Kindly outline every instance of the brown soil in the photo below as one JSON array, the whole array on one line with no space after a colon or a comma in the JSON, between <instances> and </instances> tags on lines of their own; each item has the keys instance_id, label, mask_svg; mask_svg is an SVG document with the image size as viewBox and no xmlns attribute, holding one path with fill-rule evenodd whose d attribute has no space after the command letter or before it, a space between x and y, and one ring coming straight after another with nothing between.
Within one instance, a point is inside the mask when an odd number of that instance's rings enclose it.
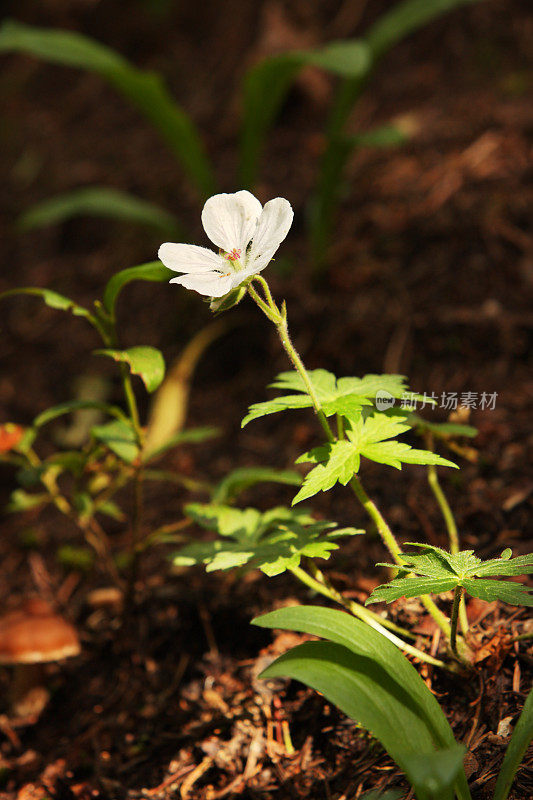
<instances>
[{"instance_id":1,"label":"brown soil","mask_svg":"<svg viewBox=\"0 0 533 800\"><path fill-rule=\"evenodd\" d=\"M479 430L477 464L461 460L461 473L444 478L465 546L488 558L510 545L515 554L526 552L532 482L527 459L533 239L530 227L533 86L529 61L533 30L528 2L491 0L449 15L397 47L383 62L353 117L353 130L365 130L398 117L414 131L408 144L398 149L361 150L354 156L326 272L318 289L309 270L303 223L333 84L319 72L306 72L296 86L269 141L257 195L289 197L297 218L284 251L294 268L271 274L275 296L287 298L293 339L310 367L323 366L342 376L382 371L406 373L416 391L498 393L495 410L473 410L471 421ZM407 786L376 742L313 692L297 684L264 685L256 676L268 659L302 639L250 627L252 616L290 602L318 602L287 577L208 575L196 570L168 576L168 547L151 550L141 565L134 611L124 620L117 607L90 607L87 593L109 581L101 569L79 572L63 568L55 555L60 544L80 544L79 531L54 512L5 518L0 546L1 602L6 608L30 591L53 597L82 633L83 655L62 667L49 667L51 700L38 720L0 718L0 798L250 798L358 798L365 789ZM39 200L80 185L102 184L126 189L175 211L200 243L199 202L155 133L98 78L14 56L5 59L0 88L6 107L0 131L5 177L0 189L4 267L0 290L26 285L50 287L88 305L116 270L155 258L159 235L132 226L85 218L20 236L14 224L19 213ZM116 48L138 65L162 70L176 96L200 126L224 190L233 191L240 79L247 65L265 53L357 34L387 3L352 2L168 3L86 2L6 3L10 15L29 23L80 30ZM247 301L227 317L233 326L204 355L194 379L187 425L219 425L223 435L210 443L184 447L166 458L165 468L213 482L236 466L257 465L291 468L296 457L319 439L311 414L274 416L239 430L248 404L266 398L265 386L287 365L273 332ZM482 652L471 681L420 668L442 704L458 738L468 745L467 769L476 800L488 799L508 740L500 723L519 714L530 685L532 657L527 641L511 642L512 637L527 630L527 614L520 608L472 605L473 629ZM42 409L70 398L77 378L88 371L113 376L113 368L85 355L99 343L83 322L44 307L32 298L2 301L0 420L28 424ZM169 363L210 316L199 297L167 285L129 286L119 305L124 343L160 346ZM421 539L446 547L445 531L420 467L387 477L386 469L373 464L365 469L365 485L403 540ZM363 599L379 577L373 565L385 556L378 540L370 534L347 543L328 565L330 578L349 595ZM166 484L148 487L144 530L179 519L189 493ZM348 493L340 487L312 503L317 512L342 524L367 524ZM291 502L291 489L268 486L246 492L242 503L264 507ZM512 788L514 800L532 798L532 761L527 756ZM433 633L417 605L397 603L393 614ZM128 530L114 522L108 529L117 553L127 545ZM2 501L16 485L12 471L2 467ZM295 752L289 753L282 733L289 730ZM0 673L1 688L7 693L10 674ZM432 640L421 633L419 645L430 649ZM131 496L124 492L122 506L131 510Z\"/></svg>"}]
</instances>

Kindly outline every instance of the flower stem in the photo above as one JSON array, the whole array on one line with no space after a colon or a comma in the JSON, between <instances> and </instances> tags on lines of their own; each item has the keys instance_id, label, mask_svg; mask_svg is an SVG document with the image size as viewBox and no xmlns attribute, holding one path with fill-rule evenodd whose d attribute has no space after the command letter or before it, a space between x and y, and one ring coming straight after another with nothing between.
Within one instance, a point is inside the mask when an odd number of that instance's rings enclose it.
<instances>
[{"instance_id":1,"label":"flower stem","mask_svg":"<svg viewBox=\"0 0 533 800\"><path fill-rule=\"evenodd\" d=\"M443 516L447 528L450 551L453 554L459 553L460 548L459 536L457 525L452 510L442 487L439 481L437 470L435 465L428 465L428 482ZM459 619L462 632L466 637L469 627L465 599L463 594L459 608ZM433 452L434 446L433 437L431 433L427 433L425 438L427 448Z\"/></svg>"},{"instance_id":2,"label":"flower stem","mask_svg":"<svg viewBox=\"0 0 533 800\"><path fill-rule=\"evenodd\" d=\"M334 590L332 594L329 588L320 581L315 579L300 567L288 567L292 574L312 590L339 603L353 614L383 635L400 649L424 662L443 668L448 668L445 663L427 654L402 640L384 626L382 620L378 621L374 613L354 602L348 600Z\"/></svg>"},{"instance_id":3,"label":"flower stem","mask_svg":"<svg viewBox=\"0 0 533 800\"><path fill-rule=\"evenodd\" d=\"M460 603L463 593L463 586L456 586L454 593L454 597L451 618L450 647L455 656L459 658L459 655L457 649L457 627Z\"/></svg>"},{"instance_id":4,"label":"flower stem","mask_svg":"<svg viewBox=\"0 0 533 800\"><path fill-rule=\"evenodd\" d=\"M266 299L261 298L251 283L248 286L248 292L259 307L276 326L280 340L289 358L302 380L313 405L316 414L327 439L331 443L335 441L335 437L327 419L322 409L306 368L301 359L289 336L285 305L280 310L273 299L267 283L262 276L255 275L254 280L258 281L263 288ZM370 500L363 487L359 478L356 474L350 483L352 490L376 525L379 534L396 563L401 564L400 558L401 550L390 528L375 504ZM450 636L450 626L446 617L428 595L424 595L421 599L426 609L446 636Z\"/></svg>"},{"instance_id":5,"label":"flower stem","mask_svg":"<svg viewBox=\"0 0 533 800\"><path fill-rule=\"evenodd\" d=\"M317 566L314 561L309 560L309 570L313 578L321 583L329 592L329 596L356 616L359 616L363 611L365 620L372 618L381 625L403 637L412 639L416 639L415 635L398 625L374 612L362 605L345 597L337 591L329 580Z\"/></svg>"}]
</instances>

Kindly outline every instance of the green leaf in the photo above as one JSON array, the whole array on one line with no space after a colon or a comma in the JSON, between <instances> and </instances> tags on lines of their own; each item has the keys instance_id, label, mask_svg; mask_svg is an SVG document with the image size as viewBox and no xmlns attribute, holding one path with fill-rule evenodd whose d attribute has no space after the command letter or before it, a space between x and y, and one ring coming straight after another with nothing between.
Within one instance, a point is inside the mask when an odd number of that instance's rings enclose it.
<instances>
[{"instance_id":1,"label":"green leaf","mask_svg":"<svg viewBox=\"0 0 533 800\"><path fill-rule=\"evenodd\" d=\"M59 417L63 415L75 412L81 409L96 409L104 412L120 420L126 420L127 418L123 411L117 407L103 402L95 401L74 400L65 402L49 408L42 412L33 420L33 428L39 428Z\"/></svg>"},{"instance_id":2,"label":"green leaf","mask_svg":"<svg viewBox=\"0 0 533 800\"><path fill-rule=\"evenodd\" d=\"M165 364L163 356L158 349L150 346L136 346L126 350L106 349L95 350L93 354L107 356L118 362L126 363L129 367L132 373L139 376L143 381L148 392L154 392L159 386L164 379L165 371Z\"/></svg>"},{"instance_id":3,"label":"green leaf","mask_svg":"<svg viewBox=\"0 0 533 800\"><path fill-rule=\"evenodd\" d=\"M186 507L186 513L203 527L215 531L222 538L211 542L189 544L179 550L173 559L175 566L190 566L194 564L204 564L207 571L223 570L246 565L248 569L260 569L269 576L278 575L288 569L298 567L302 557L329 559L331 551L339 548L336 539L342 536L364 533L353 529L329 530L335 525L325 522L316 522L304 512L297 512L281 507L262 513L252 508L241 510L229 506L192 504Z\"/></svg>"},{"instance_id":4,"label":"green leaf","mask_svg":"<svg viewBox=\"0 0 533 800\"><path fill-rule=\"evenodd\" d=\"M506 558L493 559L480 563L471 574L478 576L491 575L515 575L529 574L533 573L533 554L528 554L510 559Z\"/></svg>"},{"instance_id":5,"label":"green leaf","mask_svg":"<svg viewBox=\"0 0 533 800\"><path fill-rule=\"evenodd\" d=\"M493 800L507 800L515 775L529 745L533 739L533 691L530 691L527 698L521 715L516 724L504 757L495 786Z\"/></svg>"},{"instance_id":6,"label":"green leaf","mask_svg":"<svg viewBox=\"0 0 533 800\"><path fill-rule=\"evenodd\" d=\"M471 550L463 551L453 554L434 546L417 543L405 543L422 549L421 553L403 553L399 556L406 572L415 573L415 577L398 577L389 583L377 587L368 599L366 604L384 601L389 603L403 596L414 597L430 593L438 593L454 589L459 585L469 594L489 602L499 600L514 605L533 606L533 591L519 583L485 579L484 575L517 575L533 571L533 555L520 556L514 559L509 558L509 553L505 550L502 558L482 562Z\"/></svg>"},{"instance_id":7,"label":"green leaf","mask_svg":"<svg viewBox=\"0 0 533 800\"><path fill-rule=\"evenodd\" d=\"M94 427L91 429L91 433L94 438L105 445L120 458L127 463L132 463L139 456L139 451L136 434L130 423L122 420L118 420Z\"/></svg>"},{"instance_id":8,"label":"green leaf","mask_svg":"<svg viewBox=\"0 0 533 800\"><path fill-rule=\"evenodd\" d=\"M190 118L170 95L160 74L138 69L113 50L79 33L64 30L44 29L9 20L0 27L0 52L21 52L47 61L97 73L135 106L153 125L177 157L188 176L203 196L209 196L215 192L215 181L198 133Z\"/></svg>"},{"instance_id":9,"label":"green leaf","mask_svg":"<svg viewBox=\"0 0 533 800\"><path fill-rule=\"evenodd\" d=\"M452 747L431 752L405 754L405 770L408 777L415 790L417 800L454 800L454 785L463 768L464 746L459 743Z\"/></svg>"},{"instance_id":10,"label":"green leaf","mask_svg":"<svg viewBox=\"0 0 533 800\"><path fill-rule=\"evenodd\" d=\"M381 665L370 659L357 655L347 648L328 642L308 642L296 647L280 657L260 675L264 678L289 677L300 681L320 692L331 702L340 708L345 714L371 732L404 771L406 767L405 753L426 752L431 749L432 733L428 726L418 713L418 708L407 691L400 686Z\"/></svg>"},{"instance_id":11,"label":"green leaf","mask_svg":"<svg viewBox=\"0 0 533 800\"><path fill-rule=\"evenodd\" d=\"M405 792L400 789L391 789L384 792L377 790L369 790L360 796L360 800L404 800Z\"/></svg>"},{"instance_id":12,"label":"green leaf","mask_svg":"<svg viewBox=\"0 0 533 800\"><path fill-rule=\"evenodd\" d=\"M408 136L397 126L393 124L386 124L367 131L358 133L345 138L348 145L355 147L366 147L373 148L390 147L402 145L408 140Z\"/></svg>"},{"instance_id":13,"label":"green leaf","mask_svg":"<svg viewBox=\"0 0 533 800\"><path fill-rule=\"evenodd\" d=\"M71 312L73 315L83 317L94 323L94 318L90 312L70 299L54 291L45 288L27 287L9 290L0 294L0 299L21 294L38 296L51 308Z\"/></svg>"},{"instance_id":14,"label":"green leaf","mask_svg":"<svg viewBox=\"0 0 533 800\"><path fill-rule=\"evenodd\" d=\"M361 378L349 377L336 378L332 373L322 369L310 370L308 374L321 408L327 417L338 414L349 419L359 419L363 406L371 406L379 392L384 392L395 398L402 398L408 391L405 377L400 375L382 375L370 374ZM298 371L282 372L270 386L274 388L295 393L252 405L242 423L242 428L252 420L280 411L312 407L313 403ZM413 398L421 400L422 396L413 393ZM406 430L411 426L406 425Z\"/></svg>"},{"instance_id":15,"label":"green leaf","mask_svg":"<svg viewBox=\"0 0 533 800\"><path fill-rule=\"evenodd\" d=\"M68 545L62 545L56 552L56 560L63 566L70 569L76 569L83 572L88 572L93 568L95 559L93 552L87 548L83 547Z\"/></svg>"},{"instance_id":16,"label":"green leaf","mask_svg":"<svg viewBox=\"0 0 533 800\"><path fill-rule=\"evenodd\" d=\"M414 428L420 431L428 431L441 438L445 438L459 436L470 438L475 438L478 434L478 430L471 426L461 424L445 422L441 423L430 422L414 413L407 414L407 422Z\"/></svg>"},{"instance_id":17,"label":"green leaf","mask_svg":"<svg viewBox=\"0 0 533 800\"><path fill-rule=\"evenodd\" d=\"M122 522L127 518L121 508L113 501L109 500L99 503L96 498L94 505L95 512L103 514L117 521Z\"/></svg>"},{"instance_id":18,"label":"green leaf","mask_svg":"<svg viewBox=\"0 0 533 800\"><path fill-rule=\"evenodd\" d=\"M9 513L23 512L43 506L50 501L49 495L45 493L39 494L31 494L21 489L16 489L11 493L9 502L6 507L6 511Z\"/></svg>"},{"instance_id":19,"label":"green leaf","mask_svg":"<svg viewBox=\"0 0 533 800\"><path fill-rule=\"evenodd\" d=\"M365 38L375 60L383 55L396 44L407 36L413 33L438 17L460 6L479 2L479 0L430 0L404 0L394 5L391 10L381 16L369 31Z\"/></svg>"},{"instance_id":20,"label":"green leaf","mask_svg":"<svg viewBox=\"0 0 533 800\"><path fill-rule=\"evenodd\" d=\"M86 215L103 217L147 225L171 236L181 236L181 229L173 215L156 205L119 190L105 187L92 186L77 189L54 197L37 204L23 214L18 221L23 231L60 223L73 217Z\"/></svg>"},{"instance_id":21,"label":"green leaf","mask_svg":"<svg viewBox=\"0 0 533 800\"><path fill-rule=\"evenodd\" d=\"M311 242L315 265L319 268L323 266L328 242L335 217L335 212L345 187L343 172L357 142L344 135L345 126L351 115L354 107L366 85L371 71L386 52L398 42L435 18L454 8L478 0L404 0L382 15L367 32L363 40L370 56L368 67L364 73L348 77L340 84L327 124L327 147L322 159L316 194L311 211Z\"/></svg>"},{"instance_id":22,"label":"green leaf","mask_svg":"<svg viewBox=\"0 0 533 800\"><path fill-rule=\"evenodd\" d=\"M402 597L416 597L431 593L439 593L448 591L454 589L457 584L457 579L454 577L449 578L421 577L406 577L393 580L386 584L377 587L366 601L365 606L377 602L385 602L390 603Z\"/></svg>"},{"instance_id":23,"label":"green leaf","mask_svg":"<svg viewBox=\"0 0 533 800\"><path fill-rule=\"evenodd\" d=\"M359 40L349 40L329 43L320 49L305 51L292 51L265 59L248 71L245 78L243 90L243 121L240 148L241 152L240 181L242 186L251 187L256 179L259 159L267 133L282 105L293 81L301 69L307 65L317 66L343 77L359 76L368 70L370 61L367 46Z\"/></svg>"},{"instance_id":24,"label":"green leaf","mask_svg":"<svg viewBox=\"0 0 533 800\"><path fill-rule=\"evenodd\" d=\"M222 504L232 502L242 492L259 483L269 482L294 486L299 486L302 481L301 476L294 471L288 470L277 470L269 468L259 467L237 468L224 477L215 488L212 498L212 502Z\"/></svg>"},{"instance_id":25,"label":"green leaf","mask_svg":"<svg viewBox=\"0 0 533 800\"><path fill-rule=\"evenodd\" d=\"M462 584L466 592L473 596L488 602L499 600L512 605L533 607L533 589L519 583L486 579L473 579L463 579Z\"/></svg>"},{"instance_id":26,"label":"green leaf","mask_svg":"<svg viewBox=\"0 0 533 800\"><path fill-rule=\"evenodd\" d=\"M175 274L160 262L156 261L125 269L113 275L107 284L104 291L103 303L104 307L112 317L115 313L115 307L117 299L122 289L131 282L138 280L154 282L164 282L169 280Z\"/></svg>"},{"instance_id":27,"label":"green leaf","mask_svg":"<svg viewBox=\"0 0 533 800\"><path fill-rule=\"evenodd\" d=\"M440 749L454 748L456 744L452 731L438 703L412 665L394 645L378 632L345 612L316 606L300 607L283 608L257 618L251 623L262 627L288 629L315 635L334 643L339 652L349 653L356 661L349 661L344 653L340 666L336 665L336 652L317 652L315 645L323 645L323 642L311 642L299 647L312 647L311 655L316 669L318 660L326 655L325 669L320 670L321 687L308 679L304 653L300 650L298 657L301 663L301 670L297 668L290 651L272 664L261 676L266 678L281 675L289 675L316 688L376 736L395 760L409 768L409 754L405 751L404 743L411 743L412 753L434 753L433 746ZM470 797L464 773L461 769L457 779L458 796L463 800ZM400 727L396 727L395 711L398 715ZM409 729L407 737L402 735L406 725ZM424 738L417 742L418 734Z\"/></svg>"},{"instance_id":28,"label":"green leaf","mask_svg":"<svg viewBox=\"0 0 533 800\"><path fill-rule=\"evenodd\" d=\"M350 420L351 428L346 430L347 439L318 447L300 457L296 463L311 462L318 464L305 478L302 488L293 500L293 504L310 497L321 491L326 491L334 486L337 482L346 485L359 470L360 456L401 469L402 463L425 464L436 464L455 467L456 465L431 452L413 449L409 445L396 441L382 441L403 433L409 429L403 417L393 417L389 415L375 412L370 416L354 421Z\"/></svg>"},{"instance_id":29,"label":"green leaf","mask_svg":"<svg viewBox=\"0 0 533 800\"><path fill-rule=\"evenodd\" d=\"M293 505L315 495L320 491L327 491L338 482L345 486L359 470L360 456L350 441L339 441L331 444L326 444L316 448L309 453L303 455L297 462L308 461L321 462L306 477L302 487L293 500Z\"/></svg>"}]
</instances>

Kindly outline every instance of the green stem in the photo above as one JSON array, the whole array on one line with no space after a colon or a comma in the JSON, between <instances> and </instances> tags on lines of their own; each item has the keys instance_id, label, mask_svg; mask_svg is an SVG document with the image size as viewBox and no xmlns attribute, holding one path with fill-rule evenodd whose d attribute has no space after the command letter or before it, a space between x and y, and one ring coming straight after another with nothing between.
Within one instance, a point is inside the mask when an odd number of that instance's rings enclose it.
<instances>
[{"instance_id":1,"label":"green stem","mask_svg":"<svg viewBox=\"0 0 533 800\"><path fill-rule=\"evenodd\" d=\"M266 300L262 299L251 284L248 285L248 291L252 298L269 319L275 324L283 347L303 382L317 416L327 439L330 443L335 441L335 437L322 408L306 369L299 355L290 338L289 334L285 306L281 312L273 299L267 283L262 276L255 276L254 280L260 282L264 290ZM401 564L400 556L401 550L390 528L376 506L368 497L357 475L349 482L356 496L375 523L382 540L397 564ZM421 598L423 604L444 634L449 638L450 628L447 618L427 595Z\"/></svg>"},{"instance_id":2,"label":"green stem","mask_svg":"<svg viewBox=\"0 0 533 800\"><path fill-rule=\"evenodd\" d=\"M313 578L321 583L329 592L329 596L356 616L355 609L360 610L365 613L365 620L370 615L375 621L392 631L400 635L415 640L416 636L400 626L374 612L362 605L345 597L337 591L329 580L316 565L311 559L309 562L309 570Z\"/></svg>"},{"instance_id":3,"label":"green stem","mask_svg":"<svg viewBox=\"0 0 533 800\"><path fill-rule=\"evenodd\" d=\"M328 587L315 579L300 567L289 567L291 573L303 583L314 591L347 607L346 602L350 604L349 610L357 617L379 632L397 646L401 650L417 658L420 660L438 667L447 668L445 663L421 651L405 642L390 631L385 628L381 621L376 620L375 615L367 609L354 602L348 601L340 595L334 591L333 595Z\"/></svg>"},{"instance_id":4,"label":"green stem","mask_svg":"<svg viewBox=\"0 0 533 800\"><path fill-rule=\"evenodd\" d=\"M457 585L454 592L454 597L451 618L451 622L450 643L452 651L456 657L460 658L457 649L457 627L460 603L463 593L463 587Z\"/></svg>"},{"instance_id":5,"label":"green stem","mask_svg":"<svg viewBox=\"0 0 533 800\"><path fill-rule=\"evenodd\" d=\"M452 554L458 553L460 549L459 535L457 525L450 505L439 481L437 470L435 465L428 465L428 482L443 516L447 528L450 550ZM459 619L462 632L466 637L469 627L466 609L466 602L463 594L459 608ZM434 446L433 437L431 433L427 433L425 438L427 448L433 452Z\"/></svg>"}]
</instances>

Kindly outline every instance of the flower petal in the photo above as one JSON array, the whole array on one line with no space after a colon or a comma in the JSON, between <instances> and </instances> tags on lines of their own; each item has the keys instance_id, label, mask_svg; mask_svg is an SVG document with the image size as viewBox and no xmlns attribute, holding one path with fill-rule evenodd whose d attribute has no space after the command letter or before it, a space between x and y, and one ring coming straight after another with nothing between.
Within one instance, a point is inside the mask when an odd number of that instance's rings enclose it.
<instances>
[{"instance_id":1,"label":"flower petal","mask_svg":"<svg viewBox=\"0 0 533 800\"><path fill-rule=\"evenodd\" d=\"M227 261L216 253L206 248L194 245L167 242L161 245L158 252L158 257L166 267L177 272L200 273L221 269L222 271L227 272Z\"/></svg>"},{"instance_id":2,"label":"flower petal","mask_svg":"<svg viewBox=\"0 0 533 800\"><path fill-rule=\"evenodd\" d=\"M254 235L262 209L260 202L248 191L243 190L232 194L219 194L207 199L202 212L202 223L209 240L229 254L234 249L241 250L243 254L248 244Z\"/></svg>"},{"instance_id":3,"label":"flower petal","mask_svg":"<svg viewBox=\"0 0 533 800\"><path fill-rule=\"evenodd\" d=\"M292 224L294 214L290 204L285 198L276 198L266 203L259 219L256 232L253 238L245 261L246 265L246 271L250 274L257 273L266 267L281 243L285 239Z\"/></svg>"},{"instance_id":4,"label":"flower petal","mask_svg":"<svg viewBox=\"0 0 533 800\"><path fill-rule=\"evenodd\" d=\"M182 275L171 279L169 283L175 283L209 297L222 297L232 290L233 286L233 273L230 275L222 275L216 272L210 272L206 273L195 273Z\"/></svg>"}]
</instances>

